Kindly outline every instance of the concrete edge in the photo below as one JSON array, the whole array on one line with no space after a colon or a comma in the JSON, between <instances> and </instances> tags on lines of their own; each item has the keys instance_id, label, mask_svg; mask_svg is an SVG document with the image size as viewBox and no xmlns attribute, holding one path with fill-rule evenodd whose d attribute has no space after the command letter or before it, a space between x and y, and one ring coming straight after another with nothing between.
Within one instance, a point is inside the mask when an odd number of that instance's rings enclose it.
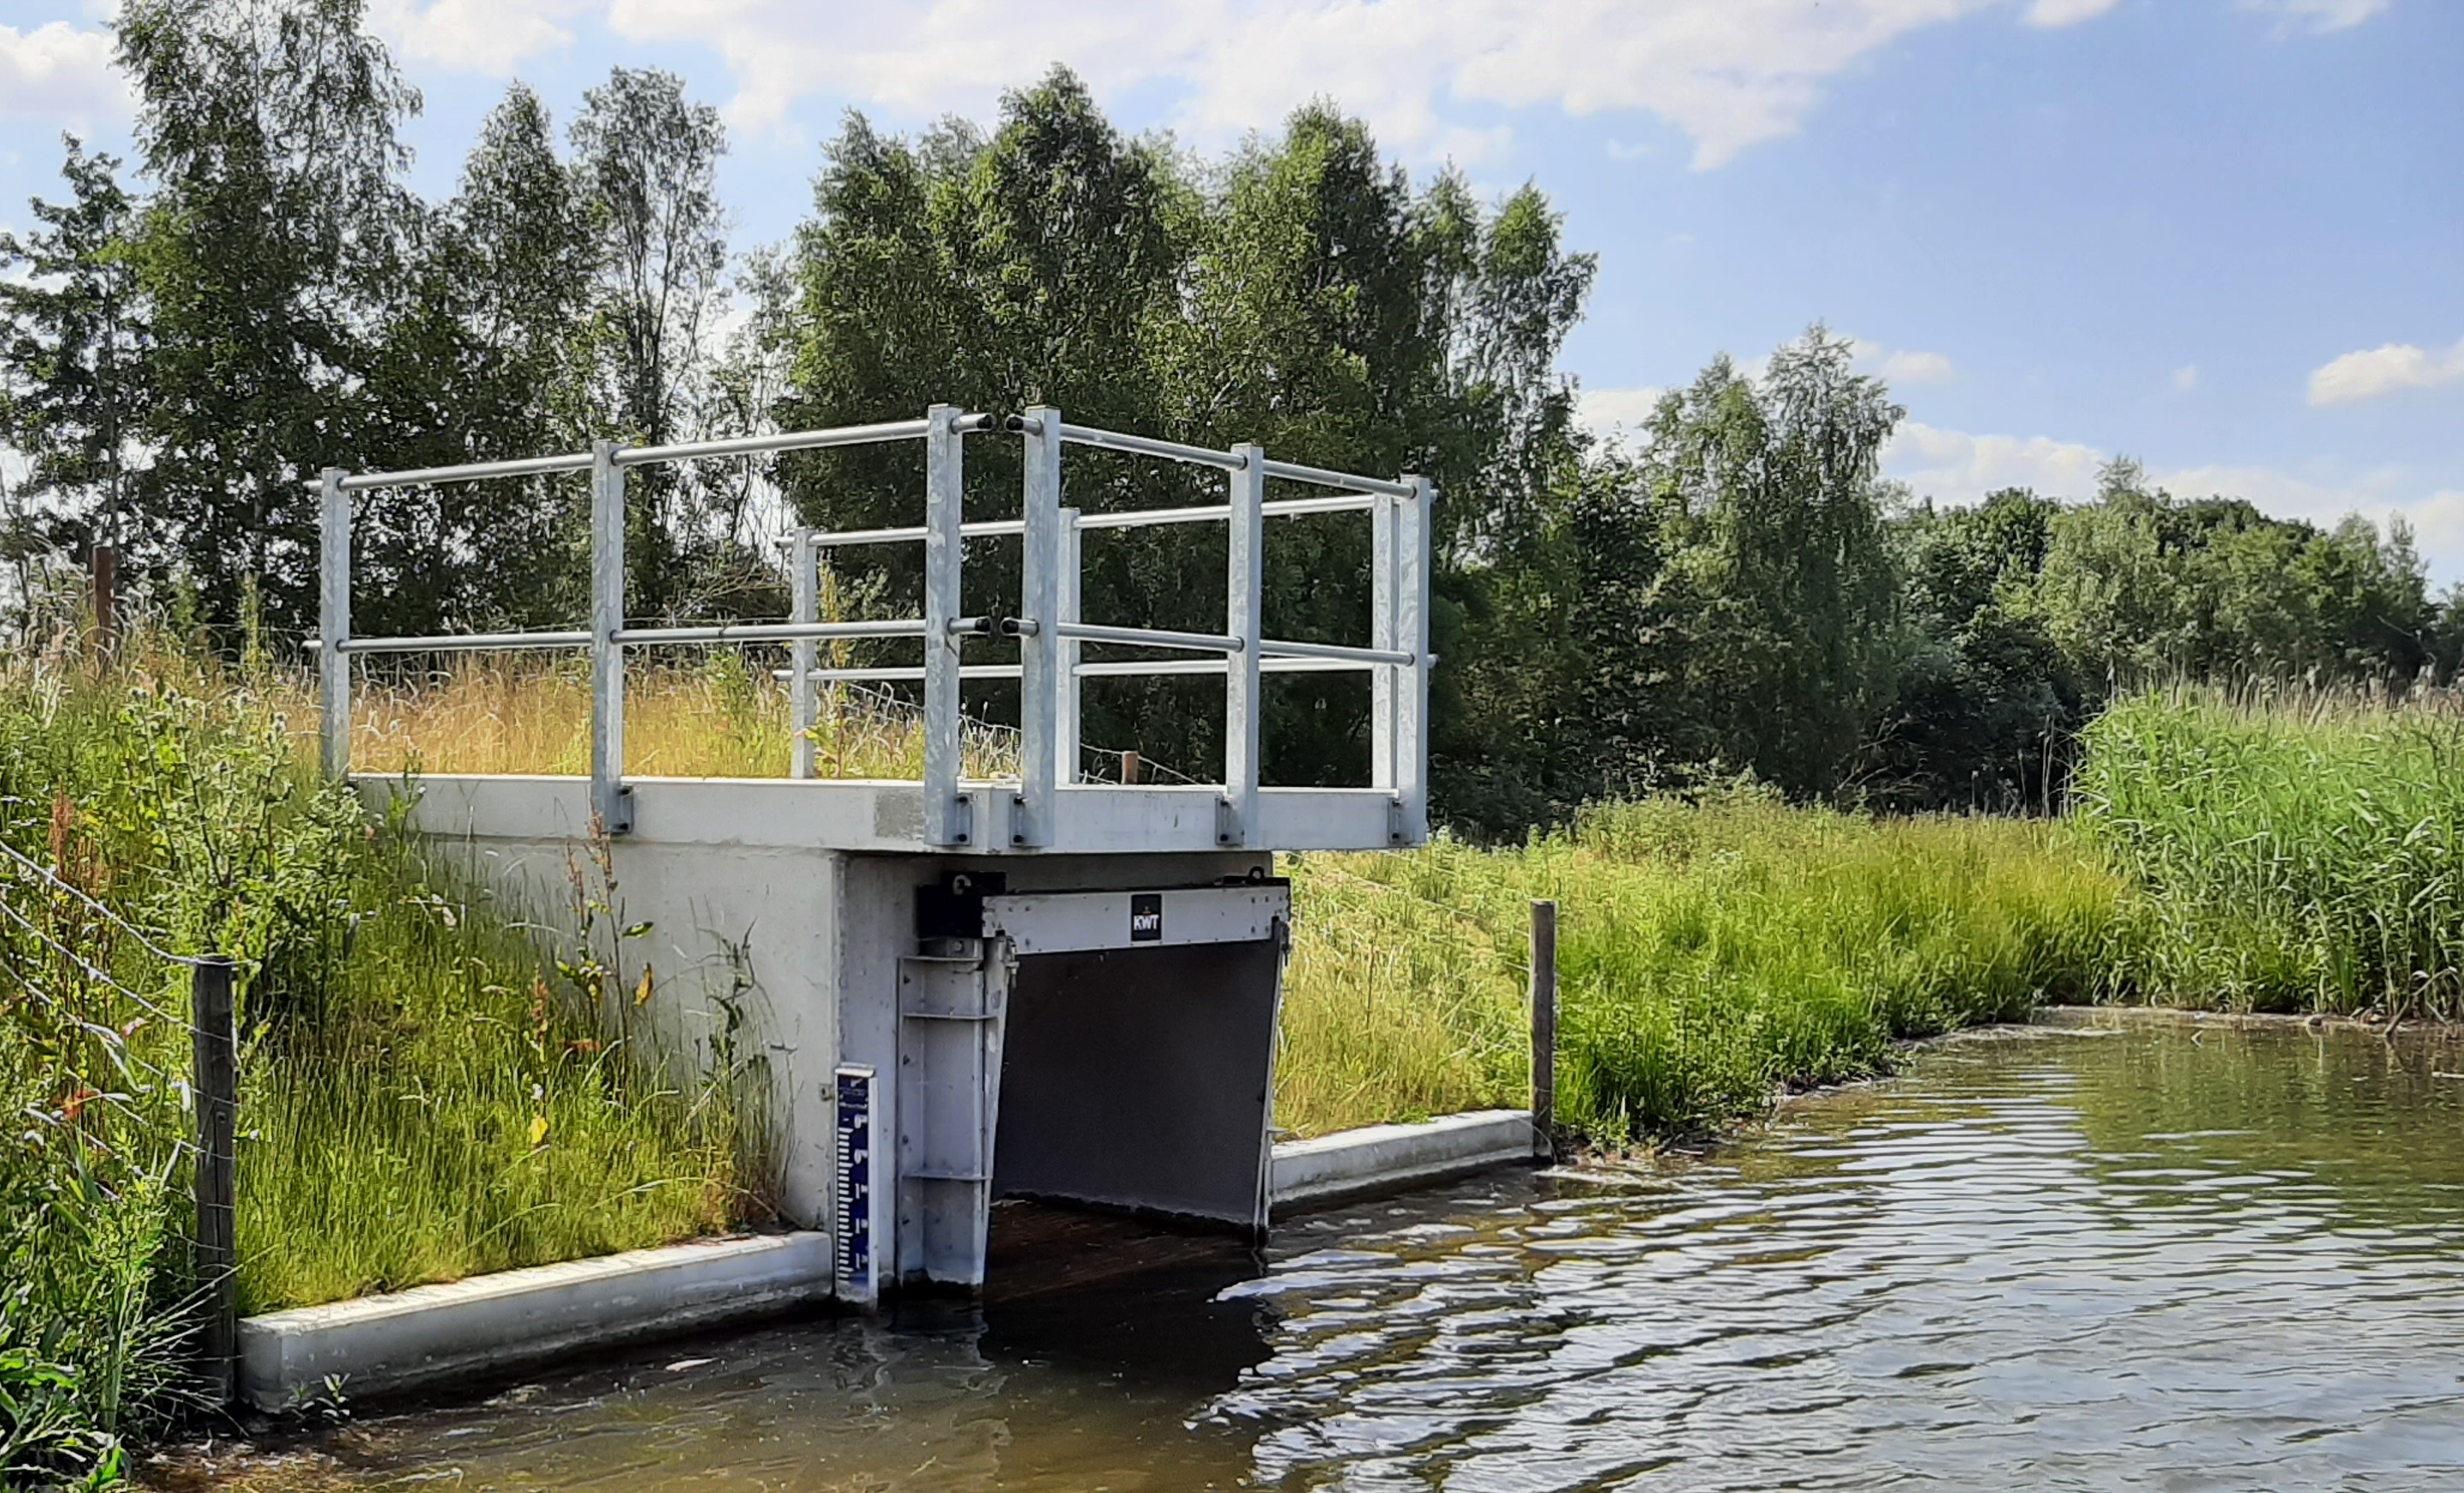
<instances>
[{"instance_id":1,"label":"concrete edge","mask_svg":"<svg viewBox=\"0 0 2464 1493\"><path fill-rule=\"evenodd\" d=\"M829 1294L831 1257L823 1232L803 1232L721 1238L485 1275L457 1282L246 1318L239 1324L240 1394L259 1410L281 1411L334 1377L350 1395L401 1392L464 1374L543 1361L581 1348L662 1336L822 1300Z\"/></svg>"},{"instance_id":2,"label":"concrete edge","mask_svg":"<svg viewBox=\"0 0 2464 1493\"><path fill-rule=\"evenodd\" d=\"M1275 1214L1463 1176L1501 1166L1531 1163L1548 1153L1545 1140L1535 1134L1529 1110L1497 1109L1446 1115L1417 1124L1376 1126L1273 1146L1270 1166L1270 1205Z\"/></svg>"}]
</instances>

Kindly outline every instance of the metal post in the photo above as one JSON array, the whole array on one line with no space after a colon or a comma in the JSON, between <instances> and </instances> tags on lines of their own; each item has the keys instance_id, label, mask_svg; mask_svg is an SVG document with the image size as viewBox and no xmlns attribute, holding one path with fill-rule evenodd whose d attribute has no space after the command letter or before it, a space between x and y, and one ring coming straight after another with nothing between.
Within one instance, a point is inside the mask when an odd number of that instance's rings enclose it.
<instances>
[{"instance_id":1,"label":"metal post","mask_svg":"<svg viewBox=\"0 0 2464 1493\"><path fill-rule=\"evenodd\" d=\"M1398 649L1397 640L1397 500L1386 494L1377 494L1372 507L1373 543L1371 561L1371 647L1382 650ZM1391 793L1397 790L1396 706L1401 673L1397 666L1379 664L1373 670L1371 786Z\"/></svg>"},{"instance_id":2,"label":"metal post","mask_svg":"<svg viewBox=\"0 0 2464 1493\"><path fill-rule=\"evenodd\" d=\"M807 638L791 642L790 707L793 732L791 776L800 780L815 777L815 693L812 673L816 661L815 642ZM800 526L793 540L791 563L791 621L802 624L818 621L816 552L811 532Z\"/></svg>"},{"instance_id":3,"label":"metal post","mask_svg":"<svg viewBox=\"0 0 2464 1493\"><path fill-rule=\"evenodd\" d=\"M1395 648L1414 655L1414 664L1397 669L1395 737L1396 785L1404 843L1419 844L1428 836L1428 757L1429 643L1433 487L1424 477L1406 477L1416 490L1412 497L1401 499L1397 509L1396 564L1397 574Z\"/></svg>"},{"instance_id":4,"label":"metal post","mask_svg":"<svg viewBox=\"0 0 2464 1493\"><path fill-rule=\"evenodd\" d=\"M1224 799L1228 808L1228 823L1219 825L1219 845L1257 845L1261 833L1257 822L1262 715L1261 669L1265 457L1262 447L1246 443L1232 449L1245 464L1229 474L1229 527L1226 633L1243 641L1243 650L1226 657L1226 707L1224 745Z\"/></svg>"},{"instance_id":5,"label":"metal post","mask_svg":"<svg viewBox=\"0 0 2464 1493\"><path fill-rule=\"evenodd\" d=\"M1082 648L1078 639L1057 639L1053 665L1056 692L1054 731L1054 765L1058 785L1068 786L1078 782L1081 763L1081 683L1078 671ZM1078 509L1064 508L1060 527L1056 615L1062 622L1073 624L1081 621L1082 543Z\"/></svg>"},{"instance_id":6,"label":"metal post","mask_svg":"<svg viewBox=\"0 0 2464 1493\"><path fill-rule=\"evenodd\" d=\"M961 754L960 639L951 632L950 624L960 615L962 543L962 445L953 424L958 410L950 405L934 405L927 414L924 595L924 818L927 842L944 845L969 844L972 826L959 798Z\"/></svg>"},{"instance_id":7,"label":"metal post","mask_svg":"<svg viewBox=\"0 0 2464 1493\"><path fill-rule=\"evenodd\" d=\"M1531 1060L1530 1099L1535 1153L1553 1155L1555 1130L1555 1064L1558 1001L1557 956L1557 904L1552 900L1533 900L1530 905L1530 936L1529 958Z\"/></svg>"},{"instance_id":8,"label":"metal post","mask_svg":"<svg viewBox=\"0 0 2464 1493\"><path fill-rule=\"evenodd\" d=\"M1059 692L1055 670L1062 645L1057 633L1063 553L1061 413L1048 406L1027 410L1031 432L1024 435L1024 458L1022 615L1035 624L1034 630L1021 635L1021 797L1023 815L1013 825L1013 845L1043 845L1051 844L1055 789L1063 779L1057 735Z\"/></svg>"},{"instance_id":9,"label":"metal post","mask_svg":"<svg viewBox=\"0 0 2464 1493\"><path fill-rule=\"evenodd\" d=\"M615 636L624 626L626 606L626 471L615 462L616 442L594 442L592 453L591 553L592 557L591 648L593 690L591 765L591 807L601 828L612 836L631 829L630 796L624 783L625 654Z\"/></svg>"},{"instance_id":10,"label":"metal post","mask_svg":"<svg viewBox=\"0 0 2464 1493\"><path fill-rule=\"evenodd\" d=\"M350 638L351 497L342 488L343 469L328 467L321 474L319 659L321 763L325 777L338 780L347 777L349 771L351 720L349 659L341 645Z\"/></svg>"},{"instance_id":11,"label":"metal post","mask_svg":"<svg viewBox=\"0 0 2464 1493\"><path fill-rule=\"evenodd\" d=\"M195 1267L205 1311L200 1341L200 1367L211 1403L227 1404L236 1396L237 1348L235 1132L237 1093L234 1021L234 969L230 959L212 955L196 963L191 975L192 1089L196 1105L197 1153L194 1166Z\"/></svg>"}]
</instances>

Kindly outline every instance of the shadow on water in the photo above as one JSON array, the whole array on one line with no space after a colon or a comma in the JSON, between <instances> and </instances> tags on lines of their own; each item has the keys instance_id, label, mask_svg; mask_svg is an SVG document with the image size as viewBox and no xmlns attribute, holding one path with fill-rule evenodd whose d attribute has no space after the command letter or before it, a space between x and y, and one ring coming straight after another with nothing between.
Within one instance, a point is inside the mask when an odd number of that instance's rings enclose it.
<instances>
[{"instance_id":1,"label":"shadow on water","mask_svg":"<svg viewBox=\"0 0 2464 1493\"><path fill-rule=\"evenodd\" d=\"M1125 1221L1004 1204L984 1302L912 1301L883 1319L819 1317L615 1356L462 1403L386 1411L269 1455L191 1457L151 1476L167 1486L563 1488L965 1489L1427 1488L1484 1490L1983 1487L2447 1489L2464 1486L2464 1037L2107 1022L2113 1029L1983 1033L1928 1049L1901 1080L1795 1102L1750 1138L1651 1174L1511 1175L1291 1220L1265 1249Z\"/></svg>"}]
</instances>

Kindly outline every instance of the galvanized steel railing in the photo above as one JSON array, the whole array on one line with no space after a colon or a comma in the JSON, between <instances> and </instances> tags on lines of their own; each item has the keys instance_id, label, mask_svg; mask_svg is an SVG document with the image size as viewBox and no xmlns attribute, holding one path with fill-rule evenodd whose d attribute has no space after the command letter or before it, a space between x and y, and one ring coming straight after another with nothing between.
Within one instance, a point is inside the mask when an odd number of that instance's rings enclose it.
<instances>
[{"instance_id":1,"label":"galvanized steel railing","mask_svg":"<svg viewBox=\"0 0 2464 1493\"><path fill-rule=\"evenodd\" d=\"M1078 776L1080 680L1089 677L1223 672L1226 679L1225 757L1216 838L1224 846L1257 845L1262 673L1366 670L1373 678L1372 787L1391 797L1390 840L1410 844L1426 836L1426 746L1431 486L1424 477L1373 478L1269 460L1255 444L1220 450L1067 424L1046 406L1006 420L935 405L923 420L640 449L601 442L590 452L390 472L323 472L319 631L323 766L334 777L349 772L351 655L478 649L588 648L593 662L591 806L611 833L630 829L629 799L622 777L626 648L765 641L789 643L796 778L814 775L815 684L853 680L921 682L925 738L925 839L940 846L970 845L969 800L960 790L961 683L969 679L1018 679L1021 687L1021 778L1012 841L1023 848L1052 844L1059 796ZM790 621L640 628L625 624L625 472L637 465L909 440L925 443L925 523L913 528L797 533L793 541ZM588 630L375 638L350 635L351 494L375 489L583 471L591 472L592 605ZM1079 614L1080 536L1085 530L1215 522L1230 527L1226 632L1210 634L1087 623ZM1264 518L1366 510L1373 516L1372 636L1366 647L1266 639L1262 619ZM1227 475L1226 504L1087 515L1062 505L1062 448L1067 443L1215 468ZM827 548L915 541L926 547L922 617L830 623L817 619L818 558ZM962 517L962 437L1001 430L1025 442L1023 508L1021 519L968 523ZM1021 604L1015 617L968 616L960 605L963 540L1013 534L1023 539ZM906 668L816 668L818 641L907 637L924 641L922 663ZM963 665L963 640L998 634L1018 640L1016 665ZM1085 643L1208 655L1198 658L1082 662ZM1268 477L1339 489L1338 494L1267 502Z\"/></svg>"}]
</instances>

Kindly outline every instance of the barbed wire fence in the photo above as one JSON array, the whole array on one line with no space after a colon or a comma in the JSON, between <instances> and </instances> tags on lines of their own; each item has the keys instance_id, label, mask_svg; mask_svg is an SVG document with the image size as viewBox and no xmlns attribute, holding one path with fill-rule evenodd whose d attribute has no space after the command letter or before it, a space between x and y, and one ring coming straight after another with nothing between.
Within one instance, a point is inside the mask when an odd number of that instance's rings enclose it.
<instances>
[{"instance_id":1,"label":"barbed wire fence","mask_svg":"<svg viewBox=\"0 0 2464 1493\"><path fill-rule=\"evenodd\" d=\"M76 1132L81 1143L96 1144L99 1128L85 1122L89 1107L124 1111L138 1128L151 1122L143 1110L146 1098L174 1092L194 1121L192 1134L173 1136L174 1160L189 1162L194 1213L191 1249L200 1318L196 1360L205 1394L215 1406L229 1403L236 1393L237 1335L236 1148L238 1095L235 962L223 955L183 955L166 947L172 940L129 919L66 875L0 840L0 973L12 996L64 1035L58 1101L29 1115L37 1125ZM185 970L190 1008L184 1014L112 971L113 955L122 938L163 972L165 986ZM147 1024L187 1035L190 1062L185 1074L148 1058L134 1039ZM135 1010L136 1018L119 1021L108 1004ZM79 1057L96 1058L99 1069L88 1072Z\"/></svg>"}]
</instances>

